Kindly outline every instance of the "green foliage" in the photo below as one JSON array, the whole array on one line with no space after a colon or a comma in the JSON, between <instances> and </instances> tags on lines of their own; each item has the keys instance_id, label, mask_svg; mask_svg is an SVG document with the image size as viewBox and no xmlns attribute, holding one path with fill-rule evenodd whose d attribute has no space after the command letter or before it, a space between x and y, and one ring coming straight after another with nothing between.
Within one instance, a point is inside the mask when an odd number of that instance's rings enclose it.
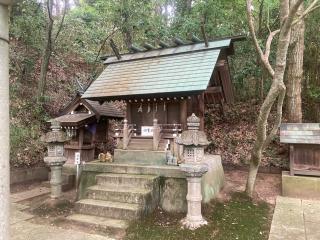
<instances>
[{"instance_id":1,"label":"green foliage","mask_svg":"<svg viewBox=\"0 0 320 240\"><path fill-rule=\"evenodd\" d=\"M34 0L18 0L13 4L11 14L10 34L15 38L24 43L28 47L34 48L40 50L42 46L43 36L45 24L45 16L43 11L42 6L38 1Z\"/></svg>"},{"instance_id":2,"label":"green foliage","mask_svg":"<svg viewBox=\"0 0 320 240\"><path fill-rule=\"evenodd\" d=\"M72 6L67 10L63 27L55 46L49 66L47 87L49 91L45 95L45 108L37 108L34 99L34 94L39 78L41 55L46 26L46 9L42 1L34 0L16 0L12 6L11 13L10 39L11 43L10 55L11 93L11 110L12 160L16 161L18 153L22 156L37 156L39 143L34 141L41 135L42 131L41 127L49 116L56 114L71 96L75 88L73 79L78 78L84 83L96 77L103 67L98 65L99 56L113 54L106 39L112 37L122 54L128 52L128 47L133 43L141 44L147 42L156 45L160 39L169 42L174 37L179 36L184 40L188 40L192 33L203 39L200 26L204 20L206 33L209 39L233 35L248 35L248 30L245 9L245 1L241 0L228 1L224 0L193 0L190 7L185 0L81 0L79 6ZM254 47L248 37L247 41L235 43L235 55L229 59L231 75L235 86L235 95L238 100L246 101L259 97L261 92L266 93L270 86L270 80L261 69ZM311 106L312 110L304 112L311 121L317 121L318 104L320 96L320 35L315 33L319 32L320 8L306 18L305 49L305 58L304 71L305 75L303 93L305 106ZM279 0L254 0L254 17L259 43L263 49L270 29L274 30L279 28L278 10L279 6ZM270 60L273 65L275 61L275 47L278 39L275 38L271 49ZM63 9L60 9L60 14L54 14L54 22L60 22L62 17ZM63 0L57 0L56 2L63 6ZM57 23L53 33L57 32ZM28 148L27 155L23 150Z\"/></svg>"},{"instance_id":3,"label":"green foliage","mask_svg":"<svg viewBox=\"0 0 320 240\"><path fill-rule=\"evenodd\" d=\"M320 101L320 87L318 86L310 86L308 90L308 96L312 99L318 102Z\"/></svg>"}]
</instances>

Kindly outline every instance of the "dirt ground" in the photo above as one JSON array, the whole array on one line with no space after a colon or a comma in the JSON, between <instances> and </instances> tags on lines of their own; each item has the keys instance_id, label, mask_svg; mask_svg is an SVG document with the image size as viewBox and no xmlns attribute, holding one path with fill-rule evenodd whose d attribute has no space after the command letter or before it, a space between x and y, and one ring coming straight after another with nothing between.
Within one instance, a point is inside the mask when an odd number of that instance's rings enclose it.
<instances>
[{"instance_id":1,"label":"dirt ground","mask_svg":"<svg viewBox=\"0 0 320 240\"><path fill-rule=\"evenodd\" d=\"M277 195L281 194L281 174L274 174L258 173L255 189L256 192L255 199L260 199L270 204L274 205ZM248 172L236 170L225 171L225 183L224 187L220 193L218 199L229 199L232 192L244 191L246 183Z\"/></svg>"}]
</instances>

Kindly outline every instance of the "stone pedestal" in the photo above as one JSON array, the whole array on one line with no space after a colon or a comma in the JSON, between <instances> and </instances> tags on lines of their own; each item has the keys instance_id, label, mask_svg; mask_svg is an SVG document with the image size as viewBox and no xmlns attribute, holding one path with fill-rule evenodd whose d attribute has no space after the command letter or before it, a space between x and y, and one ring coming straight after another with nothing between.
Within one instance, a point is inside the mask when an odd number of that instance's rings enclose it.
<instances>
[{"instance_id":1,"label":"stone pedestal","mask_svg":"<svg viewBox=\"0 0 320 240\"><path fill-rule=\"evenodd\" d=\"M53 199L57 199L61 197L62 191L62 165L52 165L54 166L50 166L51 170L51 177L50 181L51 189L51 198Z\"/></svg>"},{"instance_id":2,"label":"stone pedestal","mask_svg":"<svg viewBox=\"0 0 320 240\"><path fill-rule=\"evenodd\" d=\"M187 200L188 208L187 216L181 222L183 226L191 230L201 227L203 225L207 224L207 221L203 219L201 212L202 191L201 183L201 179L204 174L208 171L208 165L204 163L205 159L204 149L209 143L206 136L205 132L199 130L200 124L200 119L194 113L189 117L187 118L187 122L188 130L182 132L181 136L176 138L175 141L178 144L183 146L183 159L184 163L180 165L180 170L185 172L187 178L188 186Z\"/></svg>"},{"instance_id":3,"label":"stone pedestal","mask_svg":"<svg viewBox=\"0 0 320 240\"><path fill-rule=\"evenodd\" d=\"M51 199L55 200L60 198L62 194L62 166L67 160L64 156L64 143L69 140L66 135L61 129L60 123L56 121L51 121L51 131L46 134L43 139L48 145L48 156L44 158L44 162L50 167L51 171L51 178L50 182L51 188Z\"/></svg>"},{"instance_id":4,"label":"stone pedestal","mask_svg":"<svg viewBox=\"0 0 320 240\"><path fill-rule=\"evenodd\" d=\"M188 207L187 217L181 220L181 224L186 228L192 230L196 229L202 226L207 224L207 221L202 217L201 208L202 195L201 192L201 177L208 171L208 167L204 164L181 164L180 167L181 170L186 173L188 185L187 201Z\"/></svg>"},{"instance_id":5,"label":"stone pedestal","mask_svg":"<svg viewBox=\"0 0 320 240\"><path fill-rule=\"evenodd\" d=\"M51 170L51 177L50 181L51 191L51 199L57 199L61 197L62 193L62 167L65 162L66 162L66 158L62 157L45 157L44 160Z\"/></svg>"}]
</instances>

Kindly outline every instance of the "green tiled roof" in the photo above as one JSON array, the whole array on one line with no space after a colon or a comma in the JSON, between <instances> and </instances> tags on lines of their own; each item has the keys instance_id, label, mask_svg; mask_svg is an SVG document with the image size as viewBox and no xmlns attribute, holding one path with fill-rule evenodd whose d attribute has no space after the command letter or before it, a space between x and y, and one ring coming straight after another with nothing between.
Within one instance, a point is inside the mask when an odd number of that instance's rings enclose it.
<instances>
[{"instance_id":1,"label":"green tiled roof","mask_svg":"<svg viewBox=\"0 0 320 240\"><path fill-rule=\"evenodd\" d=\"M209 42L209 47L205 47L203 43L189 45L185 45L177 47L124 55L120 60L111 59L106 61L107 66L100 76L92 83L81 98L100 99L107 98L112 99L137 95L169 94L178 93L182 94L186 93L204 91L207 87L222 47L229 47L231 39L211 42Z\"/></svg>"}]
</instances>

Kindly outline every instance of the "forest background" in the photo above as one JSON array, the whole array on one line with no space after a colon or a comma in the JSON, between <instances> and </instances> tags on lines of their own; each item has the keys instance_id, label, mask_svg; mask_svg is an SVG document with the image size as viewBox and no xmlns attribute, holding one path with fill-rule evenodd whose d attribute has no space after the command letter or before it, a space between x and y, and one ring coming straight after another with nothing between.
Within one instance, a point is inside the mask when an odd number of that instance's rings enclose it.
<instances>
[{"instance_id":1,"label":"forest background","mask_svg":"<svg viewBox=\"0 0 320 240\"><path fill-rule=\"evenodd\" d=\"M174 36L188 41L192 35L204 38L200 26L204 26L208 39L239 35L248 36L247 40L235 43L235 54L229 59L236 100L234 104L226 107L223 116L216 105L206 106L206 131L212 143L208 150L212 152L222 154L224 164L241 166L247 164L255 137L255 124L261 102L270 88L271 80L267 73L261 69L259 58L250 39L246 13L246 4L244 0L15 0L11 10L10 35L10 114L11 167L29 167L41 165L43 160L44 147L39 139L45 130L46 121L55 116L75 95L80 85L84 87L98 76L103 69L100 57L113 54L108 41L113 38L121 53L125 53L130 46L148 42L155 45L161 40L169 42ZM305 19L303 76L302 83L302 113L304 122L320 122L320 9L317 9ZM279 0L255 0L253 9L257 35L262 46L271 29L277 29L279 22ZM277 137L267 149L262 161L262 166L288 167L287 149L281 146ZM270 59L271 65L275 60L275 48L271 47ZM277 45L277 37L274 38L273 47ZM284 112L284 122L288 112Z\"/></svg>"}]
</instances>

